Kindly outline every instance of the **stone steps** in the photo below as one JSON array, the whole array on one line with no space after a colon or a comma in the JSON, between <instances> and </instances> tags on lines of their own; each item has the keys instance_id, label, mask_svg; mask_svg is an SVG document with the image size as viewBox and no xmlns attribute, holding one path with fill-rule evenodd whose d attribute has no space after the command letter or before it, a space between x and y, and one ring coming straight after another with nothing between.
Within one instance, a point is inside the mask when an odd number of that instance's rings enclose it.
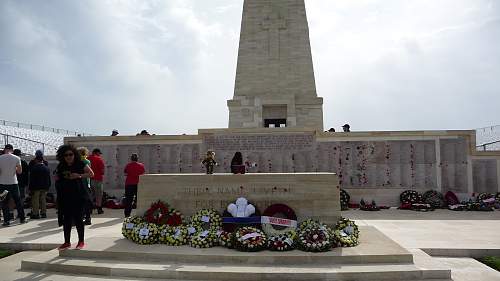
<instances>
[{"instance_id":1,"label":"stone steps","mask_svg":"<svg viewBox=\"0 0 500 281\"><path fill-rule=\"evenodd\" d=\"M284 266L270 264L266 266L239 265L210 263L181 263L152 261L141 259L134 262L112 259L96 259L68 257L61 257L56 249L35 257L22 260L22 270L48 271L78 274L90 274L104 276L189 280L354 280L426 280L439 279L446 280L450 278L450 271L439 269L421 269L410 263L406 264L391 264L355 265L348 264L324 266L302 265L301 264Z\"/></svg>"}]
</instances>

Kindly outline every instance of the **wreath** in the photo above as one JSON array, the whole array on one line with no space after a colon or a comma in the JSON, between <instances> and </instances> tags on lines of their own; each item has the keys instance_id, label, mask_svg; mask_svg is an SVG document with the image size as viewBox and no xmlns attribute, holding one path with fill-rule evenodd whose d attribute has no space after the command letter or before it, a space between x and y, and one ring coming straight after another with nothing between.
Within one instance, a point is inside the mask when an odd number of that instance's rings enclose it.
<instances>
[{"instance_id":1,"label":"wreath","mask_svg":"<svg viewBox=\"0 0 500 281\"><path fill-rule=\"evenodd\" d=\"M158 241L159 235L159 230L157 226L157 225L150 223L144 222L135 226L132 233L131 238L131 240L138 244L147 245L154 244Z\"/></svg>"},{"instance_id":2,"label":"wreath","mask_svg":"<svg viewBox=\"0 0 500 281\"><path fill-rule=\"evenodd\" d=\"M350 196L347 191L343 190L345 189L340 189L340 197L341 209L342 211L350 209L349 208Z\"/></svg>"},{"instance_id":3,"label":"wreath","mask_svg":"<svg viewBox=\"0 0 500 281\"><path fill-rule=\"evenodd\" d=\"M222 231L221 231L218 236L218 241L220 246L225 247L230 249L234 248L234 246L233 242L234 236L232 232Z\"/></svg>"},{"instance_id":4,"label":"wreath","mask_svg":"<svg viewBox=\"0 0 500 281\"><path fill-rule=\"evenodd\" d=\"M373 199L371 204L366 204L364 200L362 199L360 202L360 210L367 211L380 211L380 207L377 206L374 200Z\"/></svg>"},{"instance_id":5,"label":"wreath","mask_svg":"<svg viewBox=\"0 0 500 281\"><path fill-rule=\"evenodd\" d=\"M322 252L329 251L332 247L331 241L330 234L325 227L310 226L305 228L299 232L298 237L297 245L300 250L308 252Z\"/></svg>"},{"instance_id":6,"label":"wreath","mask_svg":"<svg viewBox=\"0 0 500 281\"><path fill-rule=\"evenodd\" d=\"M413 190L407 190L403 192L402 192L400 196L400 200L402 204L412 204L421 202L421 196L417 191Z\"/></svg>"},{"instance_id":7,"label":"wreath","mask_svg":"<svg viewBox=\"0 0 500 281\"><path fill-rule=\"evenodd\" d=\"M295 231L289 231L288 233L280 234L273 236L269 237L268 240L268 249L272 251L289 251L294 249L295 247L295 240L297 235Z\"/></svg>"},{"instance_id":8,"label":"wreath","mask_svg":"<svg viewBox=\"0 0 500 281\"><path fill-rule=\"evenodd\" d=\"M234 246L237 250L247 252L254 252L266 249L267 243L267 238L264 232L254 227L242 227L235 231L234 236Z\"/></svg>"},{"instance_id":9,"label":"wreath","mask_svg":"<svg viewBox=\"0 0 500 281\"><path fill-rule=\"evenodd\" d=\"M192 236L189 242L189 246L196 248L210 248L216 246L218 242L217 231L204 230L199 232L198 232Z\"/></svg>"},{"instance_id":10,"label":"wreath","mask_svg":"<svg viewBox=\"0 0 500 281\"><path fill-rule=\"evenodd\" d=\"M325 225L320 222L316 220L310 219L308 219L300 223L298 227L300 231L304 230L308 228L321 227L326 227L326 225Z\"/></svg>"},{"instance_id":11,"label":"wreath","mask_svg":"<svg viewBox=\"0 0 500 281\"><path fill-rule=\"evenodd\" d=\"M187 239L189 240L197 233L202 231L203 229L199 226L194 225L190 224L189 224L185 226L187 231Z\"/></svg>"},{"instance_id":12,"label":"wreath","mask_svg":"<svg viewBox=\"0 0 500 281\"><path fill-rule=\"evenodd\" d=\"M437 208L441 208L446 205L444 198L444 197L440 192L432 190L429 190L422 195L423 202L430 205L435 209Z\"/></svg>"},{"instance_id":13,"label":"wreath","mask_svg":"<svg viewBox=\"0 0 500 281\"><path fill-rule=\"evenodd\" d=\"M125 218L122 227L122 234L125 238L130 239L131 239L134 227L138 224L139 224L145 221L143 219L142 217L132 216L134 217L129 217Z\"/></svg>"},{"instance_id":14,"label":"wreath","mask_svg":"<svg viewBox=\"0 0 500 281\"><path fill-rule=\"evenodd\" d=\"M445 195L445 200L448 206L449 205L455 205L460 204L460 202L457 196L452 191L448 191Z\"/></svg>"},{"instance_id":15,"label":"wreath","mask_svg":"<svg viewBox=\"0 0 500 281\"><path fill-rule=\"evenodd\" d=\"M345 218L341 218L337 223L334 231L335 235L335 239L339 247L353 247L359 245L359 230L357 226L354 221Z\"/></svg>"},{"instance_id":16,"label":"wreath","mask_svg":"<svg viewBox=\"0 0 500 281\"><path fill-rule=\"evenodd\" d=\"M149 209L146 212L144 216L146 222L162 225L162 224L166 224L168 218L170 213L169 210L168 205L160 200L151 205Z\"/></svg>"},{"instance_id":17,"label":"wreath","mask_svg":"<svg viewBox=\"0 0 500 281\"><path fill-rule=\"evenodd\" d=\"M197 228L201 228L204 230L213 231L217 231L222 225L222 219L218 212L212 209L203 209L194 214L191 218L191 222L192 226Z\"/></svg>"},{"instance_id":18,"label":"wreath","mask_svg":"<svg viewBox=\"0 0 500 281\"><path fill-rule=\"evenodd\" d=\"M183 215L178 210L174 209L173 208L170 212L166 221L166 224L170 226L178 226L182 225L183 219Z\"/></svg>"},{"instance_id":19,"label":"wreath","mask_svg":"<svg viewBox=\"0 0 500 281\"><path fill-rule=\"evenodd\" d=\"M179 246L184 245L188 243L188 231L186 227L184 226L174 226L164 225L159 228L159 241L164 244L171 246Z\"/></svg>"},{"instance_id":20,"label":"wreath","mask_svg":"<svg viewBox=\"0 0 500 281\"><path fill-rule=\"evenodd\" d=\"M463 211L467 209L467 206L462 204L456 204L454 205L449 205L448 208L449 210L456 211Z\"/></svg>"},{"instance_id":21,"label":"wreath","mask_svg":"<svg viewBox=\"0 0 500 281\"><path fill-rule=\"evenodd\" d=\"M289 206L282 204L275 204L270 206L264 211L263 216L275 218L278 214L280 218L283 217L288 220L295 221L291 226L285 226L276 224L268 223L262 223L262 230L269 236L274 236L287 233L296 229L296 226L293 224L296 224L297 217L294 211Z\"/></svg>"}]
</instances>

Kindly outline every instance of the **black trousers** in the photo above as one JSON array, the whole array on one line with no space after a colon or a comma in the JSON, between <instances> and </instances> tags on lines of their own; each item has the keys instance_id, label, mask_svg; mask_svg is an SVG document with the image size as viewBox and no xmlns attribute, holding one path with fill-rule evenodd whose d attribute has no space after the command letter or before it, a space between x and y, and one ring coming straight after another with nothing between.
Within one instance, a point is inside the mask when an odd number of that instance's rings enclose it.
<instances>
[{"instance_id":1,"label":"black trousers","mask_svg":"<svg viewBox=\"0 0 500 281\"><path fill-rule=\"evenodd\" d=\"M134 197L137 197L137 185L126 185L125 188L125 209L124 211L125 217L129 217L131 214L133 202Z\"/></svg>"},{"instance_id":2,"label":"black trousers","mask_svg":"<svg viewBox=\"0 0 500 281\"><path fill-rule=\"evenodd\" d=\"M14 185L0 185L0 193L6 190L9 192L6 197L4 201L2 203L2 209L4 218L4 222L8 223L12 218L10 216L9 203L10 197L14 200L18 214L18 218L19 217L21 221L25 219L24 207L19 194L19 188L17 184L12 184Z\"/></svg>"},{"instance_id":3,"label":"black trousers","mask_svg":"<svg viewBox=\"0 0 500 281\"><path fill-rule=\"evenodd\" d=\"M67 208L69 209L62 210L63 214L63 225L64 237L65 243L70 243L71 233L73 222L77 230L79 243L84 241L84 230L83 215L82 208Z\"/></svg>"}]
</instances>

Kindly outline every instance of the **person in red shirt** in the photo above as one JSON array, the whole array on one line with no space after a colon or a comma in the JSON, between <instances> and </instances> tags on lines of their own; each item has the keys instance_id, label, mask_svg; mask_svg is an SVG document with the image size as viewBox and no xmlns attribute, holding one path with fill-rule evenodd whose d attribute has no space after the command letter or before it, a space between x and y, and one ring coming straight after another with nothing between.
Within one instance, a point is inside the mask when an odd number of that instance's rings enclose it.
<instances>
[{"instance_id":1,"label":"person in red shirt","mask_svg":"<svg viewBox=\"0 0 500 281\"><path fill-rule=\"evenodd\" d=\"M93 193L94 200L95 198L95 203L98 213L99 214L103 214L102 206L103 190L103 180L105 169L105 164L101 156L102 154L99 148L95 148L92 152L92 154L87 158L90 162L91 169L94 171L94 177L90 180L91 189Z\"/></svg>"},{"instance_id":2,"label":"person in red shirt","mask_svg":"<svg viewBox=\"0 0 500 281\"><path fill-rule=\"evenodd\" d=\"M143 163L138 162L138 155L134 153L130 156L131 162L126 165L124 172L126 174L125 189L125 209L124 211L125 217L130 217L131 213L134 196L137 197L137 189L139 181L139 176L145 173L145 168Z\"/></svg>"}]
</instances>

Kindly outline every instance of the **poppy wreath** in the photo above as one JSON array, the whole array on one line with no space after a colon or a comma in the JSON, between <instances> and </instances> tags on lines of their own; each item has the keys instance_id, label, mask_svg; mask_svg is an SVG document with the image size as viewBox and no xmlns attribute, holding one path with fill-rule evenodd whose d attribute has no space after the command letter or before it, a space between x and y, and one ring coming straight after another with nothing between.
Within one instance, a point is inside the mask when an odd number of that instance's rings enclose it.
<instances>
[{"instance_id":1,"label":"poppy wreath","mask_svg":"<svg viewBox=\"0 0 500 281\"><path fill-rule=\"evenodd\" d=\"M422 200L421 201L421 196L417 191L413 190L406 190L400 194L400 200L402 205L401 205L400 209L411 209L411 205L416 203L420 203Z\"/></svg>"},{"instance_id":2,"label":"poppy wreath","mask_svg":"<svg viewBox=\"0 0 500 281\"><path fill-rule=\"evenodd\" d=\"M145 222L139 224L134 227L133 232L131 238L131 240L138 244L145 245L155 244L158 240L159 236L159 230L157 226L157 225L150 223Z\"/></svg>"},{"instance_id":3,"label":"poppy wreath","mask_svg":"<svg viewBox=\"0 0 500 281\"><path fill-rule=\"evenodd\" d=\"M347 191L343 190L345 189L340 189L340 196L341 210L348 210L349 208L350 196Z\"/></svg>"},{"instance_id":4,"label":"poppy wreath","mask_svg":"<svg viewBox=\"0 0 500 281\"><path fill-rule=\"evenodd\" d=\"M216 246L218 242L217 231L203 230L193 235L189 241L189 245L192 247L197 248L210 248Z\"/></svg>"},{"instance_id":5,"label":"poppy wreath","mask_svg":"<svg viewBox=\"0 0 500 281\"><path fill-rule=\"evenodd\" d=\"M329 232L327 231L325 227L311 226L313 227L307 227L300 231L299 232L297 242L297 246L300 250L308 252L322 252L329 251L332 247L330 236Z\"/></svg>"},{"instance_id":6,"label":"poppy wreath","mask_svg":"<svg viewBox=\"0 0 500 281\"><path fill-rule=\"evenodd\" d=\"M234 235L232 232L222 231L221 231L218 237L218 241L220 246L225 247L230 249L234 248L233 239L234 239Z\"/></svg>"},{"instance_id":7,"label":"poppy wreath","mask_svg":"<svg viewBox=\"0 0 500 281\"><path fill-rule=\"evenodd\" d=\"M183 215L178 210L174 209L173 208L170 212L166 221L166 224L170 226L178 226L182 225L183 219Z\"/></svg>"},{"instance_id":8,"label":"poppy wreath","mask_svg":"<svg viewBox=\"0 0 500 281\"><path fill-rule=\"evenodd\" d=\"M132 216L134 217L129 217L125 218L122 227L122 234L125 238L130 239L131 239L134 227L139 224L145 221L143 219L142 217Z\"/></svg>"},{"instance_id":9,"label":"poppy wreath","mask_svg":"<svg viewBox=\"0 0 500 281\"><path fill-rule=\"evenodd\" d=\"M222 219L219 213L216 211L212 209L203 209L194 214L191 218L191 225L194 227L198 228L202 228L203 230L216 231L220 229L222 225Z\"/></svg>"},{"instance_id":10,"label":"poppy wreath","mask_svg":"<svg viewBox=\"0 0 500 281\"><path fill-rule=\"evenodd\" d=\"M294 249L295 247L295 240L297 235L295 231L289 231L288 233L280 234L273 236L269 237L268 240L268 249L272 251L289 251Z\"/></svg>"},{"instance_id":11,"label":"poppy wreath","mask_svg":"<svg viewBox=\"0 0 500 281\"><path fill-rule=\"evenodd\" d=\"M156 201L158 202L153 203L150 207L145 213L144 218L146 222L153 223L160 225L166 224L168 218L170 213L168 206L168 205L160 200Z\"/></svg>"},{"instance_id":12,"label":"poppy wreath","mask_svg":"<svg viewBox=\"0 0 500 281\"><path fill-rule=\"evenodd\" d=\"M264 211L263 216L271 217L275 217L277 215L282 215L279 217L283 217L287 219L296 221L297 217L294 211L288 206L284 204L275 204L270 206ZM267 236L275 236L281 234L285 234L296 229L296 227L286 226L282 226L265 223L262 225L262 229Z\"/></svg>"},{"instance_id":13,"label":"poppy wreath","mask_svg":"<svg viewBox=\"0 0 500 281\"><path fill-rule=\"evenodd\" d=\"M237 250L245 252L254 252L264 250L267 246L267 238L264 232L254 227L243 227L236 230L234 234L234 246Z\"/></svg>"},{"instance_id":14,"label":"poppy wreath","mask_svg":"<svg viewBox=\"0 0 500 281\"><path fill-rule=\"evenodd\" d=\"M359 230L357 226L354 221L345 218L341 218L337 223L334 230L337 246L342 247L353 247L359 245Z\"/></svg>"},{"instance_id":15,"label":"poppy wreath","mask_svg":"<svg viewBox=\"0 0 500 281\"><path fill-rule=\"evenodd\" d=\"M188 232L186 227L184 226L174 226L164 225L159 228L159 241L164 244L171 246L177 246L186 245L188 242Z\"/></svg>"},{"instance_id":16,"label":"poppy wreath","mask_svg":"<svg viewBox=\"0 0 500 281\"><path fill-rule=\"evenodd\" d=\"M435 209L444 207L446 204L444 198L444 197L440 192L433 190L429 190L422 195L423 202L427 204L429 204Z\"/></svg>"}]
</instances>

